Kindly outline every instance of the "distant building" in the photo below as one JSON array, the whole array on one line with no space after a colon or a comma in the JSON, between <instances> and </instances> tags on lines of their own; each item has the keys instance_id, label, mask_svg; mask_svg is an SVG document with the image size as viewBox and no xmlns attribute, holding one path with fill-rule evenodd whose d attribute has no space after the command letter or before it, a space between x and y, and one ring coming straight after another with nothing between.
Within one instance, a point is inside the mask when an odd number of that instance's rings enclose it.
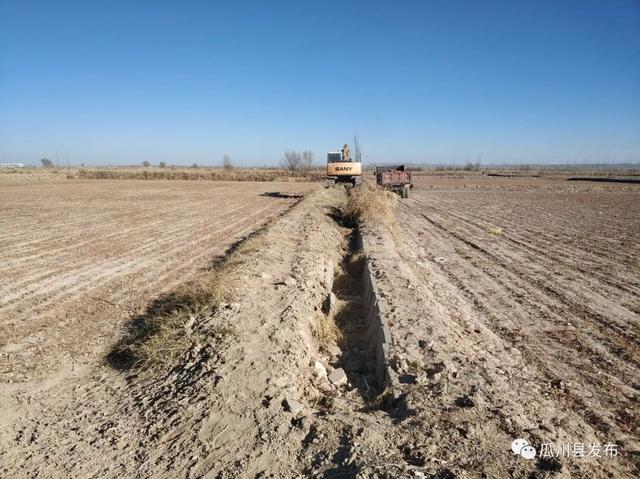
<instances>
[{"instance_id":1,"label":"distant building","mask_svg":"<svg viewBox=\"0 0 640 479\"><path fill-rule=\"evenodd\" d=\"M24 164L20 162L0 162L0 168L23 168L24 166Z\"/></svg>"}]
</instances>

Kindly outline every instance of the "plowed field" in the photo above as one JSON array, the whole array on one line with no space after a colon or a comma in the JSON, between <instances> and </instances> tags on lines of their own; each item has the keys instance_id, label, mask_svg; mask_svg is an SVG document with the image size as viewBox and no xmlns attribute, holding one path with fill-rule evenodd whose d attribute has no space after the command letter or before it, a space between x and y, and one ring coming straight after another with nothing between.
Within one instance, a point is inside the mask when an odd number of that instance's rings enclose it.
<instances>
[{"instance_id":1,"label":"plowed field","mask_svg":"<svg viewBox=\"0 0 640 479\"><path fill-rule=\"evenodd\" d=\"M517 436L534 442L536 447L545 442L581 442L614 443L624 451L625 458L617 461L593 463L594 471L613 470L637 453L640 386L637 369L640 362L640 188L631 186L525 179L459 179L420 180L409 199L399 201L398 216L404 259L417 280L415 301L430 296L441 312L413 318L411 324L414 331L431 333L444 365L461 371L449 385L456 394L464 393L480 406L464 411L464 418L484 429L481 435L504 446ZM552 464L540 463L538 467L559 470L561 463L580 476L586 463L572 457ZM449 397L445 395L438 417L449 422L446 406ZM395 325L396 342L408 326L404 322ZM423 358L407 352L407 361Z\"/></svg>"},{"instance_id":2,"label":"plowed field","mask_svg":"<svg viewBox=\"0 0 640 479\"><path fill-rule=\"evenodd\" d=\"M81 364L81 357L119 332L119 322L140 312L151 299L192 277L233 243L284 211L298 200L292 197L274 197L263 194L277 192L300 193L314 188L308 183L226 183L167 181L105 181L68 181L25 183L3 183L0 189L0 243L2 250L0 257L0 375L4 381L23 381L35 375L49 374L63 363L70 367Z\"/></svg>"}]
</instances>

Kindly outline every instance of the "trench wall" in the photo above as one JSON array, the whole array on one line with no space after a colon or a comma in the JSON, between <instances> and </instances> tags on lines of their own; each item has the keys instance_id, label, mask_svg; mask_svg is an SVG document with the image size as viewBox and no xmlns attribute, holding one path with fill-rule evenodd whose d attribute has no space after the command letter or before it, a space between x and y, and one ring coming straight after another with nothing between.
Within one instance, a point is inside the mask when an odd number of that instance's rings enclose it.
<instances>
[{"instance_id":1,"label":"trench wall","mask_svg":"<svg viewBox=\"0 0 640 479\"><path fill-rule=\"evenodd\" d=\"M357 246L365 253L365 265L361 280L363 306L366 314L367 329L365 334L375 361L375 372L377 383L381 389L394 388L397 383L397 377L390 365L390 356L391 338L385 311L373 271L372 262L367 253L366 240L359 229L357 229Z\"/></svg>"}]
</instances>

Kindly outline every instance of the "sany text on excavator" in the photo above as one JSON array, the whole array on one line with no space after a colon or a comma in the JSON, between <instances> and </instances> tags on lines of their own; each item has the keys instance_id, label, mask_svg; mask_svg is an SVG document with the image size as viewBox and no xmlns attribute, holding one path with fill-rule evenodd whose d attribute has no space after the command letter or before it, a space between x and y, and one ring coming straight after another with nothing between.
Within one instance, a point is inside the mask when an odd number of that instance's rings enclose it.
<instances>
[{"instance_id":1,"label":"sany text on excavator","mask_svg":"<svg viewBox=\"0 0 640 479\"><path fill-rule=\"evenodd\" d=\"M349 183L353 186L360 183L362 171L360 159L352 160L350 156L349 146L345 144L341 151L330 151L327 155L327 174L329 183Z\"/></svg>"}]
</instances>

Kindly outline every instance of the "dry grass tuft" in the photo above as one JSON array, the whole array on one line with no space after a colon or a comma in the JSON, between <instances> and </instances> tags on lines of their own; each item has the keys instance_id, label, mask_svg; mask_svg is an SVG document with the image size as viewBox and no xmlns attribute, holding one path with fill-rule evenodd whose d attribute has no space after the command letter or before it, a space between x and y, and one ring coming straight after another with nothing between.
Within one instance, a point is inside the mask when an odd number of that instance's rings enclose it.
<instances>
[{"instance_id":1,"label":"dry grass tuft","mask_svg":"<svg viewBox=\"0 0 640 479\"><path fill-rule=\"evenodd\" d=\"M177 364L182 356L199 342L192 328L197 323L208 319L212 312L206 308L200 308L196 310L175 310L165 315L150 318L146 326L146 339L132 344L131 352L145 368L169 368ZM221 323L207 329L207 336L216 337L224 336L233 332L232 327Z\"/></svg>"},{"instance_id":2,"label":"dry grass tuft","mask_svg":"<svg viewBox=\"0 0 640 479\"><path fill-rule=\"evenodd\" d=\"M175 310L165 315L151 317L144 325L144 330L140 331L140 335L129 347L129 352L139 363L151 368L172 365L178 362L179 358L193 345L188 332L188 326L195 314L182 310Z\"/></svg>"},{"instance_id":3,"label":"dry grass tuft","mask_svg":"<svg viewBox=\"0 0 640 479\"><path fill-rule=\"evenodd\" d=\"M223 267L211 270L205 274L202 278L185 284L180 287L175 291L187 300L181 306L186 309L193 306L198 307L216 308L220 303L228 302L232 299L234 290L238 287L238 279L229 266L225 264Z\"/></svg>"},{"instance_id":4,"label":"dry grass tuft","mask_svg":"<svg viewBox=\"0 0 640 479\"><path fill-rule=\"evenodd\" d=\"M252 237L250 241L244 241L236 250L234 256L230 260L230 264L236 265L243 264L246 260L248 255L262 251L269 246L268 245L263 234L261 234L262 230L260 230L256 235Z\"/></svg>"},{"instance_id":5,"label":"dry grass tuft","mask_svg":"<svg viewBox=\"0 0 640 479\"><path fill-rule=\"evenodd\" d=\"M206 337L198 337L197 326L212 319L214 313L222 305L232 300L234 291L238 284L238 279L232 266L226 263L220 267L207 272L201 277L185 284L173 291L160 297L151 304L143 314L133 319L120 340L112 349L107 359L110 364L118 369L136 368L141 369L169 369L177 364L182 356L198 343L231 333L231 329L228 325L212 323L207 325Z\"/></svg>"},{"instance_id":6,"label":"dry grass tuft","mask_svg":"<svg viewBox=\"0 0 640 479\"><path fill-rule=\"evenodd\" d=\"M364 184L359 187L351 190L348 200L343 212L344 219L352 224L356 224L362 221L372 225L381 224L385 224L389 226L395 225L395 221L394 210L397 204L397 195L376 186L368 184Z\"/></svg>"},{"instance_id":7,"label":"dry grass tuft","mask_svg":"<svg viewBox=\"0 0 640 479\"><path fill-rule=\"evenodd\" d=\"M346 259L345 263L340 263L335 266L334 272L333 289L337 295L346 294L354 294L361 288L360 279L363 273L366 259L366 255L362 250L358 250Z\"/></svg>"},{"instance_id":8,"label":"dry grass tuft","mask_svg":"<svg viewBox=\"0 0 640 479\"><path fill-rule=\"evenodd\" d=\"M317 341L321 348L326 348L333 344L340 343L343 338L342 333L334 321L333 317L319 313L312 322L311 327L311 331L313 336Z\"/></svg>"}]
</instances>

